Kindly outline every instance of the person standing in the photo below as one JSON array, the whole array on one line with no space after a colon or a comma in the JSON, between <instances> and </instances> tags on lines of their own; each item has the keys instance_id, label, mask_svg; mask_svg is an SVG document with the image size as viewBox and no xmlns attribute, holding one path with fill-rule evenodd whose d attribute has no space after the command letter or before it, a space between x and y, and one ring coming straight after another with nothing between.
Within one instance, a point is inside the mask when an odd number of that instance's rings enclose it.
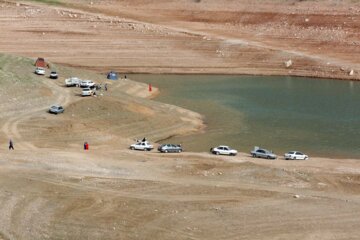
<instances>
[{"instance_id":1,"label":"person standing","mask_svg":"<svg viewBox=\"0 0 360 240\"><path fill-rule=\"evenodd\" d=\"M12 140L10 138L9 143L9 150L14 150L14 145Z\"/></svg>"}]
</instances>

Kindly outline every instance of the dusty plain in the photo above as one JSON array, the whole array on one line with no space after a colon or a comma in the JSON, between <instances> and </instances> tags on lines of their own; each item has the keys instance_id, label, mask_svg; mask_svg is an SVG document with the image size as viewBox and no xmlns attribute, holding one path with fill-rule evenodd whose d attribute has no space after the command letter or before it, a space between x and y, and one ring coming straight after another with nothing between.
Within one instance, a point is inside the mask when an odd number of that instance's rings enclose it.
<instances>
[{"instance_id":1,"label":"dusty plain","mask_svg":"<svg viewBox=\"0 0 360 240\"><path fill-rule=\"evenodd\" d=\"M142 0L106 1L0 1L0 124L2 133L0 140L0 239L253 239L360 239L360 161L356 159L328 159L311 157L309 161L296 161L252 159L247 153L241 153L235 157L221 157L203 153L160 154L155 151L149 152L129 151L128 146L134 139L146 136L154 142L178 134L191 134L204 130L203 117L192 111L150 100L160 92L155 88L149 93L146 85L123 79L119 81L107 81L103 73L111 69L124 73L136 72L157 73L209 73L298 75L359 80L360 9L358 1L224 1L207 0L151 1ZM64 88L64 78L76 76L109 85L109 91L99 90L97 97L80 98L80 88ZM38 56L45 57L61 74L57 81L33 74L33 61ZM48 115L47 108L55 102L65 106L65 114ZM15 151L7 151L7 143L10 138L14 140ZM90 142L90 151L84 151L82 145L84 141ZM283 62L292 59L292 67L286 68ZM54 3L49 5L40 2Z\"/></svg>"}]
</instances>

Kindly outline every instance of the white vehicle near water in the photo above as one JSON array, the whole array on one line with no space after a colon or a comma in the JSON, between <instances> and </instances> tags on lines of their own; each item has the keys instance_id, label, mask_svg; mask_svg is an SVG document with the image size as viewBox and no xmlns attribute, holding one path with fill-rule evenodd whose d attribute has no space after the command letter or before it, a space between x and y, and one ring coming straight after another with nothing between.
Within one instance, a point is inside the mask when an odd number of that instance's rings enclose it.
<instances>
[{"instance_id":1,"label":"white vehicle near water","mask_svg":"<svg viewBox=\"0 0 360 240\"><path fill-rule=\"evenodd\" d=\"M234 156L238 154L237 150L233 149L228 146L223 145L219 145L221 146L215 147L210 149L210 152L217 155L225 155Z\"/></svg>"},{"instance_id":2,"label":"white vehicle near water","mask_svg":"<svg viewBox=\"0 0 360 240\"><path fill-rule=\"evenodd\" d=\"M133 150L138 150L149 151L153 149L154 148L153 145L152 145L147 141L141 141L139 142L138 142L134 144L130 145L130 149Z\"/></svg>"},{"instance_id":3,"label":"white vehicle near water","mask_svg":"<svg viewBox=\"0 0 360 240\"><path fill-rule=\"evenodd\" d=\"M296 151L291 151L289 152L284 154L285 160L307 160L309 158L308 155L303 154L302 152Z\"/></svg>"}]
</instances>

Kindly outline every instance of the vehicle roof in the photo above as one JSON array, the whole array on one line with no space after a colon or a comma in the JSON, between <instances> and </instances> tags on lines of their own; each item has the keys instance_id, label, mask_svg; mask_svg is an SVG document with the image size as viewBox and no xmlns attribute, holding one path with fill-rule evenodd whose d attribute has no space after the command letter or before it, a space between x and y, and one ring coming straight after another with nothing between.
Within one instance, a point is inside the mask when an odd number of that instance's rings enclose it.
<instances>
[{"instance_id":1,"label":"vehicle roof","mask_svg":"<svg viewBox=\"0 0 360 240\"><path fill-rule=\"evenodd\" d=\"M260 148L255 151L262 150L268 152L272 152L268 150L263 148Z\"/></svg>"},{"instance_id":2,"label":"vehicle roof","mask_svg":"<svg viewBox=\"0 0 360 240\"><path fill-rule=\"evenodd\" d=\"M220 145L217 147L222 147L231 148L229 146L225 145Z\"/></svg>"}]
</instances>

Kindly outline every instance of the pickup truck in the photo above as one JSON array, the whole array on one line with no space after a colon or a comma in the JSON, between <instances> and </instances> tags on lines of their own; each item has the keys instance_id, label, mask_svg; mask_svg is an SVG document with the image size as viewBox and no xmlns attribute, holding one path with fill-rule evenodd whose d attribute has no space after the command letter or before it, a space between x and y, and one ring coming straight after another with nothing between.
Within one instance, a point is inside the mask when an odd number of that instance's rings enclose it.
<instances>
[{"instance_id":1,"label":"pickup truck","mask_svg":"<svg viewBox=\"0 0 360 240\"><path fill-rule=\"evenodd\" d=\"M133 150L138 150L149 151L153 149L154 147L149 142L145 141L140 141L142 142L138 142L134 144L130 145L130 149Z\"/></svg>"}]
</instances>

